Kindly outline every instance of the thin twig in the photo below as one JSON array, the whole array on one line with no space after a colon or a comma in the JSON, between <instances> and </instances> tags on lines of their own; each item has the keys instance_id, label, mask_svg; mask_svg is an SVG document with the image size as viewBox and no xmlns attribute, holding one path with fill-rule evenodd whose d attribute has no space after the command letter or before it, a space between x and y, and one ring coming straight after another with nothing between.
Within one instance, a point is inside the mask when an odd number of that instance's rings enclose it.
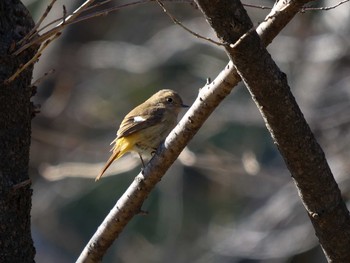
<instances>
[{"instance_id":1,"label":"thin twig","mask_svg":"<svg viewBox=\"0 0 350 263\"><path fill-rule=\"evenodd\" d=\"M19 75L21 73L28 67L37 61L41 55L44 50L50 43L61 35L61 32L58 32L51 38L47 40L44 43L33 57L26 63L19 68L12 76L7 79L4 83L7 84L11 82L16 79Z\"/></svg>"},{"instance_id":2,"label":"thin twig","mask_svg":"<svg viewBox=\"0 0 350 263\"><path fill-rule=\"evenodd\" d=\"M23 43L32 37L35 33L44 20L45 19L52 8L54 4L57 0L52 0L50 4L47 7L45 11L41 17L40 18L38 22L26 36L17 43L17 46L21 45Z\"/></svg>"},{"instance_id":3,"label":"thin twig","mask_svg":"<svg viewBox=\"0 0 350 263\"><path fill-rule=\"evenodd\" d=\"M68 21L73 20L77 17L87 8L92 4L93 4L95 0L86 0L85 2L74 11L73 12L73 13L64 20L61 20L63 21L56 26L59 26L65 24L65 22L70 22Z\"/></svg>"},{"instance_id":4,"label":"thin twig","mask_svg":"<svg viewBox=\"0 0 350 263\"><path fill-rule=\"evenodd\" d=\"M23 187L31 184L32 183L31 179L28 179L24 181L17 184L13 186L12 185L12 190L17 190Z\"/></svg>"},{"instance_id":5,"label":"thin twig","mask_svg":"<svg viewBox=\"0 0 350 263\"><path fill-rule=\"evenodd\" d=\"M7 83L13 81L22 71L37 60L41 56L41 52L55 39L59 36L64 27L71 24L76 23L95 17L101 16L120 9L126 7L138 4L148 3L146 2L156 1L173 22L178 25L191 34L200 39L203 39L219 46L226 46L226 43L221 43L206 37L202 36L186 27L168 11L160 0L142 0L106 9L78 18L82 13L110 2L112 0L108 0L92 5L95 0L87 0L73 12L70 16L66 17L67 12L65 6L63 6L63 17L55 20L46 25L42 28L38 29L52 8L56 0L52 0L39 20L39 21L34 27L16 46L18 46L29 39L32 39L12 54L17 55L34 44L41 44L46 40L44 45L37 53L34 57L19 69L5 82ZM313 8L303 8L300 12L319 10L330 10L350 1L350 0L343 0L335 5L327 7ZM39 35L39 32L58 21L62 21L43 35ZM245 4L245 6L261 8L262 9L268 9L270 7Z\"/></svg>"},{"instance_id":6,"label":"thin twig","mask_svg":"<svg viewBox=\"0 0 350 263\"><path fill-rule=\"evenodd\" d=\"M78 18L77 18L73 21L68 22L70 23L65 22L64 25L69 25L77 23L91 18L98 17L104 15L108 12L116 11L124 7L126 7L137 4L149 2L153 1L155 0L145 0L141 1L137 1L132 3L126 4L111 8L106 9L102 11L98 11L94 13L88 15L82 16L82 15ZM50 22L38 30L38 33L42 32L43 30L56 23L57 22L61 21L64 17L60 17ZM112 1L113 0L105 0L105 1L97 3L92 6L87 7L83 12L85 12L93 9Z\"/></svg>"},{"instance_id":7,"label":"thin twig","mask_svg":"<svg viewBox=\"0 0 350 263\"><path fill-rule=\"evenodd\" d=\"M98 11L92 13L87 15L81 16L75 19L75 20L65 24L65 25L69 25L81 22L89 19L107 15L108 14L112 12L117 11L124 8L129 7L136 5L143 4L155 1L153 0L141 0L137 1L121 5L112 7ZM95 5L90 7L90 8L94 8L97 6L101 6L101 4L97 4Z\"/></svg>"},{"instance_id":8,"label":"thin twig","mask_svg":"<svg viewBox=\"0 0 350 263\"><path fill-rule=\"evenodd\" d=\"M166 9L164 5L160 0L156 0L156 1L160 6L163 10L165 14L167 14L170 19L176 24L178 25L185 30L196 37L200 39L202 39L210 42L219 46L226 46L226 44L224 43L218 42L207 37L202 36L195 32L185 26L178 20Z\"/></svg>"},{"instance_id":9,"label":"thin twig","mask_svg":"<svg viewBox=\"0 0 350 263\"><path fill-rule=\"evenodd\" d=\"M76 14L72 19L72 15L67 17L65 23L61 22L51 29L41 35L36 34L36 38L32 38L32 40L22 46L12 54L17 55L26 49L35 44L39 44L43 42L55 34L63 30L67 26L73 24L92 18L100 16L105 15L113 11L116 11L123 8L139 4L147 3L155 0L140 0L131 3L125 4L119 6L113 7L91 14L78 18ZM40 32L45 28L63 19L63 17L55 20L46 25L42 28L37 31ZM97 4L90 7L86 6L86 10L89 8L93 8L102 4ZM81 14L84 10L80 10L79 14Z\"/></svg>"},{"instance_id":10,"label":"thin twig","mask_svg":"<svg viewBox=\"0 0 350 263\"><path fill-rule=\"evenodd\" d=\"M73 24L89 19L96 17L103 16L111 12L119 10L123 8L155 1L156 0L141 0L109 8L99 11L83 16L81 16L82 13L88 11L106 4L113 0L107 0L91 5L95 0L89 0L73 12L73 14L65 18L65 16L59 18L52 21L36 31L36 34L32 34L27 37L26 36L26 40L30 39L32 40L22 46L12 54L17 55L23 51L33 45L43 43L47 39L54 35L58 32L62 31L65 26ZM61 22L48 31L41 35L37 34L50 26L59 21ZM191 0L175 0L174 2L178 2L191 3ZM46 13L42 20L48 15ZM22 44L25 41L21 41Z\"/></svg>"},{"instance_id":11,"label":"thin twig","mask_svg":"<svg viewBox=\"0 0 350 263\"><path fill-rule=\"evenodd\" d=\"M32 45L37 44L43 43L46 40L55 35L59 32L72 20L72 21L86 8L94 2L94 0L87 0L80 6L69 16L66 19L62 19L65 17L60 18L61 22L58 24L52 29L42 35L37 35L36 33L37 37L36 38L30 41L21 47L12 54L17 55Z\"/></svg>"},{"instance_id":12,"label":"thin twig","mask_svg":"<svg viewBox=\"0 0 350 263\"><path fill-rule=\"evenodd\" d=\"M328 11L337 8L337 7L350 1L350 0L343 0L334 5L326 7L305 7L300 10L301 14L302 13L309 11ZM272 9L272 7L258 5L250 4L243 3L243 6L248 7L262 9Z\"/></svg>"},{"instance_id":13,"label":"thin twig","mask_svg":"<svg viewBox=\"0 0 350 263\"><path fill-rule=\"evenodd\" d=\"M40 77L34 81L31 85L31 87L37 86L39 84L49 75L54 73L55 71L55 69L51 69L45 73Z\"/></svg>"},{"instance_id":14,"label":"thin twig","mask_svg":"<svg viewBox=\"0 0 350 263\"><path fill-rule=\"evenodd\" d=\"M96 3L92 6L90 6L85 9L84 8L84 12L88 11L95 8L99 7L108 3L114 0L106 0L101 2Z\"/></svg>"},{"instance_id":15,"label":"thin twig","mask_svg":"<svg viewBox=\"0 0 350 263\"><path fill-rule=\"evenodd\" d=\"M94 17L104 15L110 12L126 7L137 4L149 2L154 0L144 0L138 1L107 9L78 19L78 16L83 12L91 8L97 7L107 3L112 0L106 0L103 2L98 3L94 6L90 6L95 0L87 0L73 12L70 16L66 17L67 12L65 6L63 6L63 17L59 20L63 20L53 28L42 35L39 35L39 33L42 29L37 30L41 23L47 16L53 5L56 0L52 0L52 1L39 21L35 27L35 31L25 36L26 40L31 39L31 40L13 53L15 55L19 55L22 51L35 44L40 44L46 41L36 54L26 63L22 66L9 78L3 83L7 84L13 81L22 72L29 66L36 62L41 55L44 49L54 40L61 35L61 32L65 26L85 20ZM38 36L35 39L34 36ZM44 28L48 26L47 24ZM23 43L23 40L20 42Z\"/></svg>"},{"instance_id":16,"label":"thin twig","mask_svg":"<svg viewBox=\"0 0 350 263\"><path fill-rule=\"evenodd\" d=\"M63 17L59 17L59 18L53 20L39 29L38 30L37 32L38 34L47 28L60 21L64 18ZM67 24L66 22L65 25Z\"/></svg>"},{"instance_id":17,"label":"thin twig","mask_svg":"<svg viewBox=\"0 0 350 263\"><path fill-rule=\"evenodd\" d=\"M248 7L262 9L264 10L265 9L271 10L272 8L272 7L257 5L243 3L242 2L243 6Z\"/></svg>"},{"instance_id":18,"label":"thin twig","mask_svg":"<svg viewBox=\"0 0 350 263\"><path fill-rule=\"evenodd\" d=\"M65 5L63 5L63 18L62 19L64 24L66 22L67 12Z\"/></svg>"},{"instance_id":19,"label":"thin twig","mask_svg":"<svg viewBox=\"0 0 350 263\"><path fill-rule=\"evenodd\" d=\"M66 24L66 22L73 21L77 17L83 12L85 8L89 7L95 0L86 0L83 4L76 9L72 14L66 18L66 10L64 5L63 8L63 17L62 22L59 23L54 29L56 28L56 30L50 30L51 33L42 38L42 41L34 41L38 39L36 39L27 43L28 44L24 45L13 54L17 55L30 46L45 41L43 45L33 57L26 63L17 70L11 77L7 79L4 83L7 84L12 81L19 76L19 74L25 70L29 66L36 62L41 55L44 49L54 40L60 36L63 28ZM52 0L52 1L41 18L39 22L35 27L39 27L42 22L45 18L51 9L53 5L56 0ZM28 35L27 39L34 35Z\"/></svg>"},{"instance_id":20,"label":"thin twig","mask_svg":"<svg viewBox=\"0 0 350 263\"><path fill-rule=\"evenodd\" d=\"M350 0L343 0L332 6L324 7L306 7L301 9L300 12L303 13L307 11L327 11L337 8L337 7L350 1Z\"/></svg>"}]
</instances>

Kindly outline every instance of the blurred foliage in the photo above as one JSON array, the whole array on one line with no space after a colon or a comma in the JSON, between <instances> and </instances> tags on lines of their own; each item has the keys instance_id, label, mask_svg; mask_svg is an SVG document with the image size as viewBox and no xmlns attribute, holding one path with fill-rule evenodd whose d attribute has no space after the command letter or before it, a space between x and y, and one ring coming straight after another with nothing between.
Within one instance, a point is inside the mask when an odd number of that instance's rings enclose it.
<instances>
[{"instance_id":1,"label":"blurred foliage","mask_svg":"<svg viewBox=\"0 0 350 263\"><path fill-rule=\"evenodd\" d=\"M187 105L192 102L208 77L214 78L226 64L228 60L223 49L198 39L172 23L156 3L151 3L123 9L114 13L70 26L59 39L44 54L35 68L35 80L51 69L55 69L55 73L46 78L39 86L34 102L41 105L41 113L34 118L30 165L34 186L32 218L34 239L37 251L36 262L73 262L106 215L131 182L140 169L138 158L129 155L115 163L109 174L116 176L105 177L96 184L93 179L109 156L109 144L114 138L117 127L126 113L161 88L170 88L179 92ZM215 111L150 196L142 208L150 214L136 216L126 228L104 258L104 262L193 262L197 263L216 262L273 262L279 263L326 262L288 171L269 135L259 113L245 88L241 84ZM350 60L349 51L350 15L347 4L333 10L308 12L298 15L268 48L272 56L287 75L292 91L326 154L330 165L345 197L349 196L349 161ZM188 3L166 3L167 9L188 27L204 36L215 37L199 11ZM62 5L72 12L82 1L57 1L47 21L62 15ZM50 1L44 0L26 0L26 4L37 21ZM269 10L247 8L255 26L264 19ZM248 1L255 4L272 6L275 1ZM318 1L320 5L331 5L337 1ZM119 4L125 1L114 1Z\"/></svg>"}]
</instances>

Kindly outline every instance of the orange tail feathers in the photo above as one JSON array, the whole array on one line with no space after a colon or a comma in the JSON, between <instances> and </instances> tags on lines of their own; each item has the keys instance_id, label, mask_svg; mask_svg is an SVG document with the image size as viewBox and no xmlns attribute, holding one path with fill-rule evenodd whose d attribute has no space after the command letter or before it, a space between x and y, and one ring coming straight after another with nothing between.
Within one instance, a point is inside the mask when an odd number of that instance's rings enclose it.
<instances>
[{"instance_id":1,"label":"orange tail feathers","mask_svg":"<svg viewBox=\"0 0 350 263\"><path fill-rule=\"evenodd\" d=\"M120 138L116 139L118 140L112 141L116 143L115 144L113 148L113 152L100 173L95 179L95 181L98 181L103 175L108 168L113 162L121 157L132 148L128 139L124 137Z\"/></svg>"}]
</instances>

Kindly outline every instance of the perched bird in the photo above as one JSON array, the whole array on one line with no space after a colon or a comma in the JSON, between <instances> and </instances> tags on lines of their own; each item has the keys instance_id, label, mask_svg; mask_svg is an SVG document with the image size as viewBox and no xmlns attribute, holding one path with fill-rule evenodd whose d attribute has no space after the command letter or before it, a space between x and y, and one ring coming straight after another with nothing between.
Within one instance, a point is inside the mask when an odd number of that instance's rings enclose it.
<instances>
[{"instance_id":1,"label":"perched bird","mask_svg":"<svg viewBox=\"0 0 350 263\"><path fill-rule=\"evenodd\" d=\"M148 156L155 152L160 144L177 124L177 118L181 109L189 106L184 105L182 99L175 91L168 89L163 89L156 93L147 100L128 113L123 120L117 132L117 137L111 144L115 143L112 149L113 152L102 170L95 180L96 181L100 179L104 173L114 160L116 160L128 152L137 152L141 160L143 167L145 166L142 156L147 155Z\"/></svg>"}]
</instances>

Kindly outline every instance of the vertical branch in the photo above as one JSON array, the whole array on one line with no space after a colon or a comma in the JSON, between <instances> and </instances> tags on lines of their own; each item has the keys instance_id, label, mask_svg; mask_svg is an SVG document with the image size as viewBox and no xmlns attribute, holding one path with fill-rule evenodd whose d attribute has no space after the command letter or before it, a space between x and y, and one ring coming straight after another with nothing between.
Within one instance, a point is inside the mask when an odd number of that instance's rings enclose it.
<instances>
[{"instance_id":1,"label":"vertical branch","mask_svg":"<svg viewBox=\"0 0 350 263\"><path fill-rule=\"evenodd\" d=\"M281 72L264 47L257 33L250 30L252 23L245 10L239 0L226 0L218 1L214 4L209 0L197 0L198 5L217 34L222 41L232 43L229 47L226 47L226 51L251 94L253 99L261 113L267 127L285 162L293 177L303 203L314 227L320 243L329 262L350 262L350 219L348 211L327 162L323 151L311 131L289 88L285 74ZM236 12L227 12L231 10Z\"/></svg>"}]
</instances>

